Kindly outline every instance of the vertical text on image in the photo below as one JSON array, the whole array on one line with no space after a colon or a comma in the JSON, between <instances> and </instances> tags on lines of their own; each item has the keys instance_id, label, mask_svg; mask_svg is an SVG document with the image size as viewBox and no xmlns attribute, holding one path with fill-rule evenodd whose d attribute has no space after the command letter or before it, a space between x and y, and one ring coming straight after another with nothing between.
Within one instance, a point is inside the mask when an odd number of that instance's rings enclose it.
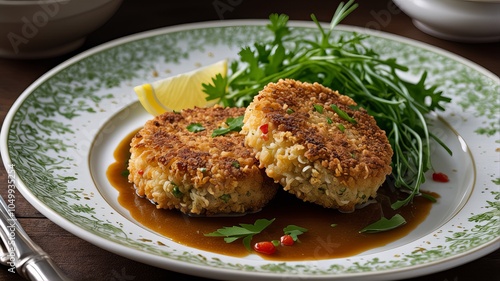
<instances>
[{"instance_id":1,"label":"vertical text on image","mask_svg":"<svg viewBox=\"0 0 500 281\"><path fill-rule=\"evenodd\" d=\"M8 252L8 256L3 258L9 258L7 263L10 267L8 271L15 274L16 264L16 255L15 248L13 247L16 237L16 221L14 213L15 211L15 204L16 198L15 194L16 190L15 191L16 186L15 185L16 177L14 165L12 164L5 167L7 171L8 175L7 185L8 191L6 200L7 208L7 212L9 216L7 229L9 233L8 234L8 241L5 247Z\"/></svg>"},{"instance_id":2,"label":"vertical text on image","mask_svg":"<svg viewBox=\"0 0 500 281\"><path fill-rule=\"evenodd\" d=\"M14 166L15 165L11 164L7 166L6 165L7 174L8 172L7 189L8 187L7 194L7 199L6 201L9 213L12 216L15 210L15 191L16 193L15 186L16 177L15 173Z\"/></svg>"}]
</instances>

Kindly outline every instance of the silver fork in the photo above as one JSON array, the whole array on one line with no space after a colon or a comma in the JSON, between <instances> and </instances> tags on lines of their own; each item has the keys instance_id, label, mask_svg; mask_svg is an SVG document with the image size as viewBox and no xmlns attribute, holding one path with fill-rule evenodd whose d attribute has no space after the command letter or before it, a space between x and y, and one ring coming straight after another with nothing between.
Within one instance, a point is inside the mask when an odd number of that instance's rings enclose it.
<instances>
[{"instance_id":1,"label":"silver fork","mask_svg":"<svg viewBox=\"0 0 500 281\"><path fill-rule=\"evenodd\" d=\"M0 246L0 264L9 267L8 271L16 272L25 279L35 281L49 281L70 280L57 266L49 256L37 245L31 240L21 226L13 213L0 195L0 236L3 243Z\"/></svg>"}]
</instances>

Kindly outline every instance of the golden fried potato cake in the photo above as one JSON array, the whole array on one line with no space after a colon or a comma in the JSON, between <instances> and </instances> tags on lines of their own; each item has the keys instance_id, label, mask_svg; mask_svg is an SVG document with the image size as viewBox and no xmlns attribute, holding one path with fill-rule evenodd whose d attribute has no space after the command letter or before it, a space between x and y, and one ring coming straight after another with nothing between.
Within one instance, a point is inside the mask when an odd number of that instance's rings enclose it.
<instances>
[{"instance_id":1,"label":"golden fried potato cake","mask_svg":"<svg viewBox=\"0 0 500 281\"><path fill-rule=\"evenodd\" d=\"M313 202L328 208L336 208L343 212L353 212L356 205L365 203L371 197L375 197L379 187L391 172L391 159L393 152L384 131L378 127L375 120L364 109L356 108L356 104L351 98L316 83L312 84L291 80L281 80L276 83L270 83L256 96L246 110L242 132L245 136L245 144L254 149L261 168L265 168L267 175L277 181L288 191L304 201Z\"/></svg>"},{"instance_id":2,"label":"golden fried potato cake","mask_svg":"<svg viewBox=\"0 0 500 281\"><path fill-rule=\"evenodd\" d=\"M157 204L157 208L177 209L186 214L203 215L214 215L253 212L260 210L276 193L277 188L259 167L253 150L244 146L244 136L237 131L214 137L210 134L219 127L228 127L225 120L244 115L244 108L225 108L217 107L188 109L178 113L168 112L149 120L131 141L129 168L129 181L134 183L138 195L146 197Z\"/></svg>"}]
</instances>

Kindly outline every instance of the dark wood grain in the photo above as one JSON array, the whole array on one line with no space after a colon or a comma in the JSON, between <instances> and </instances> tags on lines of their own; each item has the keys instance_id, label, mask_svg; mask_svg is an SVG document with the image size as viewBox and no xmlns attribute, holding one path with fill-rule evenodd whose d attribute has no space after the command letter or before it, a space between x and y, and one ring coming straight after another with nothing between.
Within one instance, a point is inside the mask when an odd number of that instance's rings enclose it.
<instances>
[{"instance_id":1,"label":"dark wood grain","mask_svg":"<svg viewBox=\"0 0 500 281\"><path fill-rule=\"evenodd\" d=\"M8 111L19 95L32 83L43 74L70 57L87 49L120 37L152 29L192 22L233 19L268 18L270 13L287 13L292 20L309 20L312 12L322 21L328 21L340 1L306 1L220 0L208 1L196 0L173 1L151 0L127 0L110 21L89 36L84 46L74 52L55 58L35 60L18 60L0 59L0 122L3 122ZM75 236L44 217L25 200L20 194L16 192L16 215L30 237L44 249L73 280L202 280L196 278L142 264L106 251ZM482 66L495 74L500 76L500 43L476 44L466 44L446 41L424 34L413 26L410 18L396 8L392 2L387 0L360 0L360 7L342 23L374 29L414 39L449 51L466 58ZM450 281L475 280L500 280L500 250L455 268L429 275L415 278L410 280ZM7 191L8 172L0 164L0 194L5 198ZM5 270L0 270L0 280L22 280L20 277ZM229 5L228 10L218 12L213 4L224 3Z\"/></svg>"}]
</instances>

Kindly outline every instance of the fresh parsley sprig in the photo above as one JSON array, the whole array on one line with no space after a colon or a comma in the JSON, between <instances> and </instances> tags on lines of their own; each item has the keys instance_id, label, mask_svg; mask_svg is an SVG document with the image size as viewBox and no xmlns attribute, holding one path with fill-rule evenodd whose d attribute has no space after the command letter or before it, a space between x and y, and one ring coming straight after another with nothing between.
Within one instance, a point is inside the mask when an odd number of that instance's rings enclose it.
<instances>
[{"instance_id":1,"label":"fresh parsley sprig","mask_svg":"<svg viewBox=\"0 0 500 281\"><path fill-rule=\"evenodd\" d=\"M429 132L426 114L438 110L443 110L443 104L451 101L435 86L428 86L427 73L423 73L416 84L402 78L398 73L409 71L408 67L398 64L396 58L386 58L363 43L368 36L354 33L352 36L334 35L337 24L358 6L351 0L339 6L326 30L312 14L311 18L316 24L318 32L313 38L306 38L294 35L288 24L288 16L272 14L267 28L275 35L273 39L242 48L239 54L239 58L231 63L228 78L218 76L212 79L212 83L203 85L208 100L219 99L224 106L247 106L256 94L269 83L284 78L294 79L306 82L317 82L351 97L375 118L379 127L385 130L394 152L392 164L395 186L408 193L408 197L395 203L391 206L396 209L408 204L416 194L420 194L420 187L425 181L425 173L432 168L430 158L430 140L434 139L451 153L444 143Z\"/></svg>"}]
</instances>

